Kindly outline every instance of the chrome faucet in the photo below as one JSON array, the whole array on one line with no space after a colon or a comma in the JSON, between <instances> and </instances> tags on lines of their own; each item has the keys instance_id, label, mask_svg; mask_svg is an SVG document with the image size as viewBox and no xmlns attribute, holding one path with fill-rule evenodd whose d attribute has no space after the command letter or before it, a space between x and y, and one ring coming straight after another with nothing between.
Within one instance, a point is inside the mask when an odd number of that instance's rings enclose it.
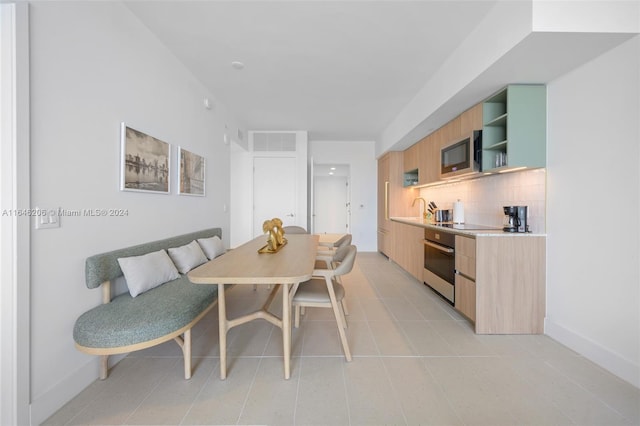
<instances>
[{"instance_id":1,"label":"chrome faucet","mask_svg":"<svg viewBox=\"0 0 640 426\"><path fill-rule=\"evenodd\" d=\"M416 201L421 200L423 204L423 219L427 220L427 211L426 202L424 198L420 197L413 199L412 207L415 206Z\"/></svg>"}]
</instances>

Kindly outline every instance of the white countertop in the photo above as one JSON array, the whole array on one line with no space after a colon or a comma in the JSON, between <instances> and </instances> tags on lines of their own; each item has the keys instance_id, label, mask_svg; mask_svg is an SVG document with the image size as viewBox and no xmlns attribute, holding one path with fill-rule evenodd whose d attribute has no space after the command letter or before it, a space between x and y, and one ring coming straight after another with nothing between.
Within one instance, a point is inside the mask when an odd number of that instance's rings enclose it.
<instances>
[{"instance_id":1,"label":"white countertop","mask_svg":"<svg viewBox=\"0 0 640 426\"><path fill-rule=\"evenodd\" d=\"M466 230L450 228L437 225L434 222L423 219L420 217L391 217L390 220L397 222L429 229L434 229L455 234L476 237L489 236L510 237L519 236L517 237L537 236L535 237L545 236L545 234L533 233L515 233L505 232L500 229Z\"/></svg>"}]
</instances>

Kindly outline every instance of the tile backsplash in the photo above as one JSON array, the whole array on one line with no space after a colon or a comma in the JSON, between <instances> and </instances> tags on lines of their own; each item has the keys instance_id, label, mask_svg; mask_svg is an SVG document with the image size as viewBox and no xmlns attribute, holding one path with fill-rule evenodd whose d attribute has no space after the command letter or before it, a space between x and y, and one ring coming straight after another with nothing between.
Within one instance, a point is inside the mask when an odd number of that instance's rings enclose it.
<instances>
[{"instance_id":1,"label":"tile backsplash","mask_svg":"<svg viewBox=\"0 0 640 426\"><path fill-rule=\"evenodd\" d=\"M521 205L528 206L528 222L530 230L535 233L545 233L546 193L546 173L544 169L529 170L488 176L476 179L420 189L420 194L427 202L433 201L442 209L448 209L453 208L453 203L459 199L463 202L465 221L467 223L495 226L501 227L503 222L503 206L514 205Z\"/></svg>"}]
</instances>

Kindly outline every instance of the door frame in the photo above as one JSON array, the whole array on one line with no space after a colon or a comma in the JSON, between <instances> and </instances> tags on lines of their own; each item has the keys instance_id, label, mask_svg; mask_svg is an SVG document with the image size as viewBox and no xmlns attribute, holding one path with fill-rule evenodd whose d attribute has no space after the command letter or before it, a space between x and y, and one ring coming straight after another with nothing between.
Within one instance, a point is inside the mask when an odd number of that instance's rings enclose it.
<instances>
[{"instance_id":1,"label":"door frame","mask_svg":"<svg viewBox=\"0 0 640 426\"><path fill-rule=\"evenodd\" d=\"M310 197L310 205L311 227L312 233L316 233L316 206L315 200L316 192L315 188L316 182L316 177L328 167L334 166L339 167L347 167L347 172L345 176L347 185L346 192L347 203L346 208L346 218L347 232L351 234L351 204L352 200L351 187L351 165L347 163L316 163L311 158Z\"/></svg>"},{"instance_id":2,"label":"door frame","mask_svg":"<svg viewBox=\"0 0 640 426\"><path fill-rule=\"evenodd\" d=\"M31 217L16 213L30 209L29 105L29 27L28 4L19 3L0 4L0 53L2 66L0 73L0 202L2 213L0 227L0 384L0 424L30 424L30 235Z\"/></svg>"}]
</instances>

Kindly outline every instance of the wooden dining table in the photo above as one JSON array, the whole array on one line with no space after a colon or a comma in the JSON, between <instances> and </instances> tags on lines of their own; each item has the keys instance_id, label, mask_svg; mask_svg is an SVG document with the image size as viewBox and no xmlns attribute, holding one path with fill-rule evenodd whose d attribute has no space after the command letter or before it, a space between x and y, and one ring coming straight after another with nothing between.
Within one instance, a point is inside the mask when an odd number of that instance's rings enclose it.
<instances>
[{"instance_id":1,"label":"wooden dining table","mask_svg":"<svg viewBox=\"0 0 640 426\"><path fill-rule=\"evenodd\" d=\"M322 234L317 234L319 238L318 244L321 246L330 247L335 247L339 246L342 242L349 235L346 233L324 233Z\"/></svg>"},{"instance_id":2,"label":"wooden dining table","mask_svg":"<svg viewBox=\"0 0 640 426\"><path fill-rule=\"evenodd\" d=\"M219 343L220 349L220 379L225 380L227 373L226 335L231 328L257 319L263 319L282 329L284 372L285 379L290 379L291 337L291 305L293 296L299 284L310 279L314 268L319 236L307 234L286 235L288 243L275 253L259 253L258 250L267 244L267 236L260 236L194 269L187 274L190 281L196 284L218 284ZM246 285L273 285L270 295L260 310L232 319L227 319L225 284ZM268 311L280 287L282 291L282 318Z\"/></svg>"}]
</instances>

